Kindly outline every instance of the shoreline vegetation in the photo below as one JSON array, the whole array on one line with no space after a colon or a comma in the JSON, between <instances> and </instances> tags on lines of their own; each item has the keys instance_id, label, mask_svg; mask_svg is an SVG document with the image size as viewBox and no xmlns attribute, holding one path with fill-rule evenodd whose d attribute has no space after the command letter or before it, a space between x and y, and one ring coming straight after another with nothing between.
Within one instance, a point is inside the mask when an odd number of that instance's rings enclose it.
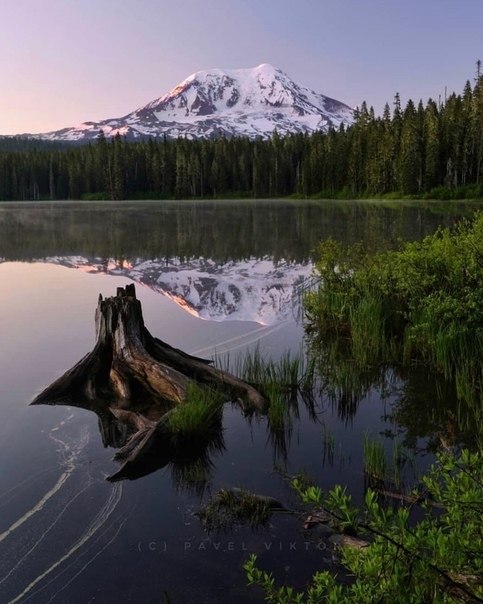
<instances>
[{"instance_id":1,"label":"shoreline vegetation","mask_svg":"<svg viewBox=\"0 0 483 604\"><path fill-rule=\"evenodd\" d=\"M330 239L320 243L316 267L321 279L317 290L306 294L307 330L312 334L314 350L331 349L328 359L346 362L354 375L374 366L383 367L400 364L422 364L454 381L459 405L473 413L474 438L472 450L462 448L439 433L440 442L435 464L408 490L403 486L401 471L411 461L399 443L394 445L392 464L387 458L383 443L364 437L364 473L367 479L363 505L356 508L344 486L336 485L326 494L317 486L294 479L292 484L302 503L310 506L309 517L323 517L339 531L357 539L340 540L339 559L352 578L348 585L339 581L335 572L321 571L316 573L303 592L289 585L277 585L273 574L258 567L257 556L252 554L244 566L249 585L260 587L267 602L289 604L356 603L390 602L402 604L476 602L483 602L483 581L481 519L483 512L482 408L483 376L483 213L477 211L472 220L463 220L452 229L442 229L418 242L402 244L399 250L369 254L361 244L345 247Z\"/></svg>"},{"instance_id":2,"label":"shoreline vegetation","mask_svg":"<svg viewBox=\"0 0 483 604\"><path fill-rule=\"evenodd\" d=\"M460 204L483 204L483 197L469 197L441 198L425 196L404 196L397 193L370 197L366 196L351 196L335 195L331 197L317 195L307 196L294 195L282 197L278 196L268 197L259 197L255 198L247 195L212 197L202 197L179 199L172 197L161 198L149 197L133 197L115 200L100 197L55 199L44 198L20 200L0 200L0 208L10 205L23 206L41 206L83 204L102 204L107 207L127 204L135 202L144 203L222 203L229 203L238 201L258 203L263 202L291 203L308 202L349 203L385 204L389 207L397 208L398 206L409 205L413 206L420 203L424 204L439 204L443 201L445 205Z\"/></svg>"},{"instance_id":3,"label":"shoreline vegetation","mask_svg":"<svg viewBox=\"0 0 483 604\"><path fill-rule=\"evenodd\" d=\"M346 247L330 239L320 244L316 266L321 279L319 288L305 295L305 307L314 349L330 348L331 355L350 363L354 376L373 366L386 367L397 364L422 364L433 368L455 382L459 402L474 412L475 439L472 452L445 441L442 433L435 464L408 490L402 481L401 469L411 461L399 443L394 444L392 462L387 459L383 442L364 437L364 473L366 480L363 505L356 508L344 486L336 485L326 494L317 486L293 479L292 484L302 503L310 506L309 517L323 517L340 532L357 539L341 540L338 554L345 569L353 578L349 583L340 582L334 572L322 571L316 573L302 592L289 585L277 585L273 574L258 567L257 555L252 554L243 566L249 585L261 588L266 601L281 604L321 604L325 602L369 604L373 602L413 603L432 602L438 603L483 602L483 543L481 529L483 509L483 441L481 407L483 388L483 214L477 211L472 220L463 220L452 229L442 229L418 242L401 244L400 249L371 255L359 244Z\"/></svg>"},{"instance_id":4,"label":"shoreline vegetation","mask_svg":"<svg viewBox=\"0 0 483 604\"><path fill-rule=\"evenodd\" d=\"M321 280L319 288L307 294L305 300L308 331L317 349L317 342L323 341L323 346L332 345L332 354L350 358L354 368L361 370L380 365L423 363L455 382L458 398L469 404L475 404L475 413L480 408L483 389L481 361L483 354L483 213L477 211L472 220L463 220L452 229L441 229L421 241L404 243L396 250L370 254L362 244L345 247L331 239L322 242L316 252L316 270Z\"/></svg>"}]
</instances>

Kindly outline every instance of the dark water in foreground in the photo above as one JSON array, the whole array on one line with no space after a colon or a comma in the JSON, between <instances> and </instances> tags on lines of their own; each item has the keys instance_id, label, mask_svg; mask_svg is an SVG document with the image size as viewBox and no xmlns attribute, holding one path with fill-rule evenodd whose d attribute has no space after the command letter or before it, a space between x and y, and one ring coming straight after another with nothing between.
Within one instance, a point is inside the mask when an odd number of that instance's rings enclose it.
<instances>
[{"instance_id":1,"label":"dark water in foreground","mask_svg":"<svg viewBox=\"0 0 483 604\"><path fill-rule=\"evenodd\" d=\"M417 372L395 376L381 387L369 381L362 395L354 400L320 394L311 413L301 400L284 435L271 434L265 417L248 422L237 407L225 406L220 447L200 469L172 463L138 480L111 484L104 479L116 470L110 438L93 413L73 407L28 407L33 396L90 351L94 341L94 313L98 294L113 295L116 287L135 280L149 331L176 346L200 355L233 356L258 347L263 354L277 358L285 350L299 351L304 337L298 309L299 294L310 281L312 249L320 239L330 236L349 242L362 239L375 250L393 246L399 238L417 239L471 211L469 206L407 205L396 208L378 204L343 202L154 202L113 204L1 204L0 213L0 603L166 602L166 593L173 604L262 601L256 590L248 590L241 566L251 552L258 553L260 564L287 582L302 586L316 568L331 568L331 555L316 535L302 532L300 521L288 515L274 516L268 528L254 532L244 526L215 535L204 532L195 513L218 488L241 487L281 499L289 507L296 503L284 475L304 471L326 489L340 481L359 499L363 493L362 443L365 433L382 439L389 453L396 441L404 443L421 469L430 464L432 443L439 431L447 429L454 395L450 385Z\"/></svg>"}]
</instances>

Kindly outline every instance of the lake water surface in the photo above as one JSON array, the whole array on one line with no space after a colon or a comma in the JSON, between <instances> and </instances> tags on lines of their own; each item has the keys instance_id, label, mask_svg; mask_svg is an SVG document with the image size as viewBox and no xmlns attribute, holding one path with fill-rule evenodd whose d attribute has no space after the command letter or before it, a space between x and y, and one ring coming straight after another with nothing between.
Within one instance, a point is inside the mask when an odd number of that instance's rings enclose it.
<instances>
[{"instance_id":1,"label":"lake water surface","mask_svg":"<svg viewBox=\"0 0 483 604\"><path fill-rule=\"evenodd\" d=\"M430 464L433 439L446 423L454 398L452 386L416 370L378 384L369 382L363 393L349 401L322 391L312 407L301 404L292 410L290 426L283 434L273 435L265 417L245 419L238 407L225 406L219 445L198 468L178 460L136 480L110 483L105 478L115 472L115 434L89 410L63 406L28 406L33 397L94 347L94 315L98 294L114 295L117 287L135 281L149 332L174 345L199 356L229 358L257 348L265 356L277 359L285 350L300 351L304 338L299 296L312 282L312 252L318 241L329 236L349 243L362 240L372 249L392 248L399 239L418 239L472 211L469 205L414 204L398 205L346 202L233 201L227 202L164 202L0 204L0 602L65 603L208 603L262 601L259 591L247 588L242 566L251 551L258 554L260 565L274 572L278 578L302 587L315 569L335 567L323 540L302 531L300 520L290 515L274 516L268 528L254 532L243 526L212 535L204 531L195 512L220 488L241 487L278 498L289 507L297 504L285 477L303 471L325 488L342 482L359 501L364 491L362 444L365 433L381 439L390 452L396 440L404 444L422 470Z\"/></svg>"}]
</instances>

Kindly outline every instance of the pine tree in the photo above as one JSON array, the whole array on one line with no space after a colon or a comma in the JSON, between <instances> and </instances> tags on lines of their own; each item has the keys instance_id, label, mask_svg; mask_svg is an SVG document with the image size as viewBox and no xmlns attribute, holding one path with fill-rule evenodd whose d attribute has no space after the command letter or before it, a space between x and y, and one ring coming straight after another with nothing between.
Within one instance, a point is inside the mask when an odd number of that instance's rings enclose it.
<instances>
[{"instance_id":1,"label":"pine tree","mask_svg":"<svg viewBox=\"0 0 483 604\"><path fill-rule=\"evenodd\" d=\"M399 170L399 177L400 189L403 194L412 194L416 193L420 190L421 184L419 180L421 159L420 138L417 115L413 101L409 100L407 104L403 115L402 122L400 145Z\"/></svg>"},{"instance_id":2,"label":"pine tree","mask_svg":"<svg viewBox=\"0 0 483 604\"><path fill-rule=\"evenodd\" d=\"M430 98L425 110L424 119L424 187L427 192L441 183L440 166L440 143L439 120L439 113L436 103Z\"/></svg>"}]
</instances>

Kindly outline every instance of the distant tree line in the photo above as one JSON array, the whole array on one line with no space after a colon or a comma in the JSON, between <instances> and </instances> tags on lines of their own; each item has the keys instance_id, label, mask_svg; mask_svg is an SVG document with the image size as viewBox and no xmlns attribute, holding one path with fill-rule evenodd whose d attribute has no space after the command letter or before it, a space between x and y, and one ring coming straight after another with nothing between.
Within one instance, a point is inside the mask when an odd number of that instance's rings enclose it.
<instances>
[{"instance_id":1,"label":"distant tree line","mask_svg":"<svg viewBox=\"0 0 483 604\"><path fill-rule=\"evenodd\" d=\"M425 105L409 100L403 109L397 93L392 108L386 103L382 116L376 117L373 109L364 102L355 114L355 123L350 127L311 135L297 134L281 137L276 133L268 140L252 140L241 138L190 141L159 139L130 143L118 136L108 141L101 131L96 143L79 146L40 144L11 139L0 141L0 200L161 198L310 196L331 197L356 197L395 194L448 198L460 196L483 197L483 76L478 62L474 86L468 80L461 95L452 94L441 103L430 99Z\"/></svg>"}]
</instances>

